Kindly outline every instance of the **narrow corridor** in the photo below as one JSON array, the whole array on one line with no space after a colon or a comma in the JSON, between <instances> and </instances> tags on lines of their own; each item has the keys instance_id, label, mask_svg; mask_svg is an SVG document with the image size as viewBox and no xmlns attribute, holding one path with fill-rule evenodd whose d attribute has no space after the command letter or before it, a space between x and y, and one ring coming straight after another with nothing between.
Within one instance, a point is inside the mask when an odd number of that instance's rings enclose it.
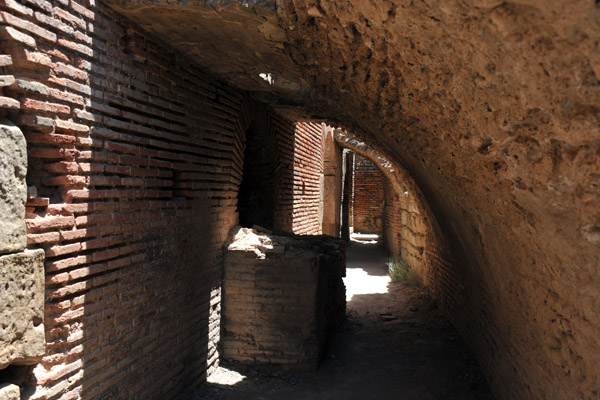
<instances>
[{"instance_id":1,"label":"narrow corridor","mask_svg":"<svg viewBox=\"0 0 600 400\"><path fill-rule=\"evenodd\" d=\"M478 366L465 343L446 318L442 316L424 288L389 282L386 265L387 257L382 245L364 242L351 241L347 251L347 320L330 344L327 354L318 371L314 373L285 372L278 368L269 366L262 367L233 364L224 365L202 386L192 395L184 398L189 400L212 399L332 399L470 399L493 399Z\"/></svg>"}]
</instances>

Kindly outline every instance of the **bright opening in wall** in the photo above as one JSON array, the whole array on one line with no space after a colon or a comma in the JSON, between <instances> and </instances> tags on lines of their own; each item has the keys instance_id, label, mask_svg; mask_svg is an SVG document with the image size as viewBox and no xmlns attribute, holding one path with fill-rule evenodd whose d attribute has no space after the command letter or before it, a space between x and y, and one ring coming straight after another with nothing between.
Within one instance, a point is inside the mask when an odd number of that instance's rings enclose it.
<instances>
[{"instance_id":1,"label":"bright opening in wall","mask_svg":"<svg viewBox=\"0 0 600 400\"><path fill-rule=\"evenodd\" d=\"M275 84L274 83L274 78L272 74L270 73L261 73L260 72L259 77L266 81L271 85Z\"/></svg>"}]
</instances>

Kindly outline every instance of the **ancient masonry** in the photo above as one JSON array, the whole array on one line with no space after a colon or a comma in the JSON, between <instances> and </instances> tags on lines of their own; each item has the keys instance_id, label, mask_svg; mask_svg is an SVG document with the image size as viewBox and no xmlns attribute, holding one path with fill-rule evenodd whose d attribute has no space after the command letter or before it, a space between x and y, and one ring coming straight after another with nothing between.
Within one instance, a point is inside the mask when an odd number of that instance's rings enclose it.
<instances>
[{"instance_id":1,"label":"ancient masonry","mask_svg":"<svg viewBox=\"0 0 600 400\"><path fill-rule=\"evenodd\" d=\"M326 236L296 236L288 234L234 228L231 241L227 246L224 263L223 342L223 359L280 365L285 368L299 370L315 370L324 355L326 342L345 317L345 289L341 278L345 275L345 242Z\"/></svg>"},{"instance_id":2,"label":"ancient masonry","mask_svg":"<svg viewBox=\"0 0 600 400\"><path fill-rule=\"evenodd\" d=\"M35 365L45 353L44 310L44 270L43 266L44 254L43 250L26 250L27 241L25 222L25 202L27 198L26 176L27 170L27 149L25 139L20 129L8 120L0 120L0 214L2 218L0 224L0 370L12 365ZM0 382L0 399L19 400L19 387L13 384ZM11 77L4 77L5 82L14 83L15 79Z\"/></svg>"},{"instance_id":3,"label":"ancient masonry","mask_svg":"<svg viewBox=\"0 0 600 400\"><path fill-rule=\"evenodd\" d=\"M321 124L306 123L295 125L196 68L183 56L173 54L165 44L151 41L135 27L99 3L36 0L23 3L9 0L2 2L0 44L2 51L2 106L7 113L1 129L1 247L2 326L0 368L13 364L35 364L20 396L27 399L86 398L146 398L168 397L203 380L218 359L222 247L231 228L237 223L236 198L242 175L246 131L259 115L273 135L273 152L279 155L275 168L286 176L277 191L278 228L305 233L320 234L318 189L321 170ZM33 299L25 305L11 299L25 297ZM19 391L12 385L6 393Z\"/></svg>"},{"instance_id":4,"label":"ancient masonry","mask_svg":"<svg viewBox=\"0 0 600 400\"><path fill-rule=\"evenodd\" d=\"M502 399L595 399L600 394L600 212L598 207L600 166L600 4L593 0L520 0L448 0L443 2L271 0L260 1L0 0L0 399L61 400L173 398L187 388L202 383L223 357L222 319L224 247L233 226L266 222L266 228L306 235L339 235L343 172L343 146L368 159L380 170L383 189L382 234L391 255L400 256L420 275L442 309L471 346L496 396ZM321 343L320 324L310 324L313 343Z\"/></svg>"},{"instance_id":5,"label":"ancient masonry","mask_svg":"<svg viewBox=\"0 0 600 400\"><path fill-rule=\"evenodd\" d=\"M372 162L361 156L357 156L354 163L353 208L352 214L354 231L357 232L371 234L378 234L382 233L383 223L384 194L382 174Z\"/></svg>"}]
</instances>

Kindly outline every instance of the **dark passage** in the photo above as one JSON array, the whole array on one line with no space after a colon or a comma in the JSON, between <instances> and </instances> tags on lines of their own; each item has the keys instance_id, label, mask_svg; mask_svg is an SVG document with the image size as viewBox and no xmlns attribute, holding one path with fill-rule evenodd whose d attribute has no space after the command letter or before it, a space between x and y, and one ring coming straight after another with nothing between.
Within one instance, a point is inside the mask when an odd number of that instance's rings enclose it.
<instances>
[{"instance_id":1,"label":"dark passage","mask_svg":"<svg viewBox=\"0 0 600 400\"><path fill-rule=\"evenodd\" d=\"M277 163L277 150L274 145L276 140L266 126L254 121L247 132L244 159L243 177L238 194L238 202L239 222L242 227L251 227L256 224L268 228L273 228L274 222L274 212L275 207L277 182L279 182Z\"/></svg>"},{"instance_id":2,"label":"dark passage","mask_svg":"<svg viewBox=\"0 0 600 400\"><path fill-rule=\"evenodd\" d=\"M385 250L378 244L351 242L347 252L347 319L331 344L324 361L316 373L285 372L275 366L261 367L232 364L223 365L190 399L299 399L432 399L493 399L478 365L465 343L450 323L440 312L423 287L388 282Z\"/></svg>"}]
</instances>

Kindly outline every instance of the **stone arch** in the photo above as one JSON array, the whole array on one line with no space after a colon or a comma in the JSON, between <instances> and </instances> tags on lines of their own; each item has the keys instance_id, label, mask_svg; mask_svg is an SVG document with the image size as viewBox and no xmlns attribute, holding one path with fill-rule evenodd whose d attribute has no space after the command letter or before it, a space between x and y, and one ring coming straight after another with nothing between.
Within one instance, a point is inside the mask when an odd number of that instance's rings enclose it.
<instances>
[{"instance_id":1,"label":"stone arch","mask_svg":"<svg viewBox=\"0 0 600 400\"><path fill-rule=\"evenodd\" d=\"M441 230L423 194L414 180L406 170L379 151L358 139L342 129L333 129L332 133L337 143L342 147L347 148L369 159L381 172L385 176L389 186L386 196L387 202L394 201L394 206L398 208L396 217L392 223L396 225L395 228L399 230L401 244L387 243L392 256L402 256L405 260L421 277L427 285L433 284L435 279L435 259L442 259L446 264L450 262L450 257L447 251ZM408 248L412 246L412 252Z\"/></svg>"}]
</instances>

